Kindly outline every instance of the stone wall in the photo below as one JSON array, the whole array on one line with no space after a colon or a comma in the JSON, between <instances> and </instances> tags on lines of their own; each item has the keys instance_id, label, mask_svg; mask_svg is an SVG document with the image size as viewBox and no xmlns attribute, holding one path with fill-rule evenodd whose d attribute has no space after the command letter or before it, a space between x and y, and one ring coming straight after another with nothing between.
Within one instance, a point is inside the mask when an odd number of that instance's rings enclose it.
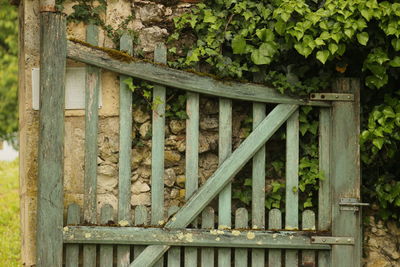
<instances>
[{"instance_id":1,"label":"stone wall","mask_svg":"<svg viewBox=\"0 0 400 267\"><path fill-rule=\"evenodd\" d=\"M365 267L395 267L400 266L400 229L398 225L395 221L391 221L385 222L378 220L377 222L373 216L369 216L367 219L368 222L364 230L364 261Z\"/></svg>"},{"instance_id":2,"label":"stone wall","mask_svg":"<svg viewBox=\"0 0 400 267\"><path fill-rule=\"evenodd\" d=\"M33 266L35 262L35 244L37 175L38 112L32 109L31 69L39 66L39 0L25 0L20 3L20 81L19 100L20 128L20 166L21 220L23 241L22 248L22 259L24 266ZM119 101L119 82L117 74L102 70L102 96L103 104L99 111L100 117L98 143L99 150L98 161L98 205L99 209L104 203L110 203L116 210L118 193ZM149 1L139 0L128 1L122 0L109 0L105 21L116 28L134 10L135 19L129 23L128 28L138 31L140 42L134 49L141 49L147 58L151 60L156 42L165 42L172 29L172 18L191 8L191 4L168 0ZM133 139L140 139L140 145L134 145L132 151L132 194L131 203L132 207L139 205L150 206L151 144L151 110L140 104L133 109ZM83 201L84 155L84 110L67 110L65 124L65 175L64 179L65 205L75 202L82 205ZM185 165L185 120L167 119L166 124L165 173L164 178L166 207L174 205L182 205L184 201ZM218 100L214 98L200 97L200 114L199 174L201 185L215 171L218 165ZM393 223L386 226L380 222L375 223L371 218L370 226L366 228L365 241L365 257L367 266L400 266L398 250L400 230ZM240 127L250 113L248 103L234 104L233 117L233 143L236 148L247 133ZM68 37L85 40L85 25L72 23L68 27ZM113 47L113 42L105 36L104 32L100 31L99 42L100 46ZM73 2L66 1L65 13L71 13ZM68 61L68 66L83 66L75 62Z\"/></svg>"}]
</instances>

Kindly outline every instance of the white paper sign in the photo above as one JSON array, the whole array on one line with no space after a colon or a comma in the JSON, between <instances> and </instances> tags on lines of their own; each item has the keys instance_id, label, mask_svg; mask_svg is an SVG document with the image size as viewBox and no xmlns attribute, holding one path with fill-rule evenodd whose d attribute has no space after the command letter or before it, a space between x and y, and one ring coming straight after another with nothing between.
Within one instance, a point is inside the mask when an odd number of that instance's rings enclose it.
<instances>
[{"instance_id":1,"label":"white paper sign","mask_svg":"<svg viewBox=\"0 0 400 267\"><path fill-rule=\"evenodd\" d=\"M65 90L65 109L71 109L69 110L78 109L85 109L85 85L86 67L66 67ZM40 77L40 72L39 68L32 68L32 105L34 110L39 110L39 101L40 83L39 85ZM100 85L99 108L102 106L101 87L101 82Z\"/></svg>"}]
</instances>

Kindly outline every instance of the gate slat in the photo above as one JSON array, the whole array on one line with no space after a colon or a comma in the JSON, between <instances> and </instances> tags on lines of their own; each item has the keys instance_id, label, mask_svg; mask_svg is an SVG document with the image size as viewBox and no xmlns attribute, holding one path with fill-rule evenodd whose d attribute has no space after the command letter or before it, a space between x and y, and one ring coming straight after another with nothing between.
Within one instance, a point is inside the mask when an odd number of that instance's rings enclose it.
<instances>
[{"instance_id":1,"label":"gate slat","mask_svg":"<svg viewBox=\"0 0 400 267\"><path fill-rule=\"evenodd\" d=\"M92 66L86 66L85 111L85 161L84 184L84 220L89 223L96 224L97 194L97 153L98 116L98 110L100 74L100 69ZM85 245L83 249L83 263L85 267L96 266L96 245ZM88 25L86 33L86 41L92 45L98 45L98 28L94 25Z\"/></svg>"},{"instance_id":2,"label":"gate slat","mask_svg":"<svg viewBox=\"0 0 400 267\"><path fill-rule=\"evenodd\" d=\"M214 209L211 207L206 207L202 213L202 228L205 229L214 229L214 224L215 216ZM215 249L213 248L202 248L201 251L201 267L213 267L214 265L214 253Z\"/></svg>"},{"instance_id":3,"label":"gate slat","mask_svg":"<svg viewBox=\"0 0 400 267\"><path fill-rule=\"evenodd\" d=\"M265 229L265 166L266 154L265 145L253 156L252 175L252 229ZM266 116L266 105L261 103L253 103L253 130L257 127ZM261 249L252 249L252 266L255 267L259 266L264 267L265 265L265 250Z\"/></svg>"},{"instance_id":4,"label":"gate slat","mask_svg":"<svg viewBox=\"0 0 400 267\"><path fill-rule=\"evenodd\" d=\"M111 245L100 245L99 266L102 267L112 267L113 265L113 246ZM100 223L104 225L108 223L109 221L113 221L113 208L110 204L106 204L101 208Z\"/></svg>"},{"instance_id":5,"label":"gate slat","mask_svg":"<svg viewBox=\"0 0 400 267\"><path fill-rule=\"evenodd\" d=\"M168 251L168 267L180 267L181 265L181 248L177 247L171 247ZM168 217L170 217L174 214L179 210L179 207L177 206L171 206L168 211Z\"/></svg>"},{"instance_id":6,"label":"gate slat","mask_svg":"<svg viewBox=\"0 0 400 267\"><path fill-rule=\"evenodd\" d=\"M244 229L248 228L248 211L244 208L240 208L236 210L235 219L235 228L238 229ZM248 250L245 248L241 249L235 249L235 267L247 267L248 265Z\"/></svg>"},{"instance_id":7,"label":"gate slat","mask_svg":"<svg viewBox=\"0 0 400 267\"><path fill-rule=\"evenodd\" d=\"M226 186L235 175L280 127L298 108L298 105L294 105L280 104L271 112L268 115L260 124L225 161L206 182L166 224L164 228L182 228L188 225L205 207ZM159 245L151 245L129 266L138 267L151 266L155 261L161 257L166 250L168 250L169 246Z\"/></svg>"},{"instance_id":8,"label":"gate slat","mask_svg":"<svg viewBox=\"0 0 400 267\"><path fill-rule=\"evenodd\" d=\"M66 257L65 255L66 263L66 267L78 267L79 265L79 244L67 244L66 247ZM68 206L67 217L67 225L76 225L80 223L80 206L74 203Z\"/></svg>"},{"instance_id":9,"label":"gate slat","mask_svg":"<svg viewBox=\"0 0 400 267\"><path fill-rule=\"evenodd\" d=\"M135 208L135 217L134 215L135 221L135 226L143 226L147 225L148 220L148 216L146 207L141 205ZM145 248L145 246L134 245L134 258L137 258L140 254Z\"/></svg>"},{"instance_id":10,"label":"gate slat","mask_svg":"<svg viewBox=\"0 0 400 267\"><path fill-rule=\"evenodd\" d=\"M298 164L299 154L299 129L298 110L292 114L292 116L287 120L286 143L286 204L285 229L289 230L298 229L298 170L299 162ZM298 266L298 251L294 250L286 250L285 255L286 266Z\"/></svg>"},{"instance_id":11,"label":"gate slat","mask_svg":"<svg viewBox=\"0 0 400 267\"><path fill-rule=\"evenodd\" d=\"M278 209L273 209L269 211L268 229L281 229L282 227L282 218L281 211ZM278 249L269 249L268 254L268 267L278 267L282 266L281 258L282 252L282 250Z\"/></svg>"},{"instance_id":12,"label":"gate slat","mask_svg":"<svg viewBox=\"0 0 400 267\"><path fill-rule=\"evenodd\" d=\"M316 229L315 224L315 214L313 211L309 210L305 210L302 214L302 230L314 230ZM315 251L309 250L303 250L302 253L302 266L315 266L315 255L316 255Z\"/></svg>"},{"instance_id":13,"label":"gate slat","mask_svg":"<svg viewBox=\"0 0 400 267\"><path fill-rule=\"evenodd\" d=\"M165 121L166 89L164 86L154 85L153 92L152 130L152 158L151 193L151 225L159 225L163 223L164 219L164 154L165 132ZM154 62L159 63L166 64L167 58L167 54L165 45L161 43L158 43L155 50L154 57ZM163 260L161 259L155 266L159 267L163 266Z\"/></svg>"},{"instance_id":14,"label":"gate slat","mask_svg":"<svg viewBox=\"0 0 400 267\"><path fill-rule=\"evenodd\" d=\"M319 134L319 169L324 173L325 179L320 181L319 187L318 210L318 231L330 230L331 220L331 193L330 189L331 185L330 178L330 150L332 124L331 123L331 110L327 108L321 108L320 111ZM330 266L330 257L331 253L328 251L319 251L318 254L318 266L322 267L326 267Z\"/></svg>"},{"instance_id":15,"label":"gate slat","mask_svg":"<svg viewBox=\"0 0 400 267\"><path fill-rule=\"evenodd\" d=\"M219 158L219 165L221 165L227 157L231 154L232 148L232 100L224 98L219 98L219 144L218 148ZM231 207L232 191L231 182L220 192L219 197L218 220L219 228L225 229L231 227ZM231 266L231 248L219 248L218 251L218 267Z\"/></svg>"},{"instance_id":16,"label":"gate slat","mask_svg":"<svg viewBox=\"0 0 400 267\"><path fill-rule=\"evenodd\" d=\"M186 122L186 180L185 186L186 192L185 198L188 200L198 188L198 158L199 136L199 94L187 92L187 98L186 109L188 117L189 117ZM184 262L185 266L197 266L197 248L184 248ZM192 223L192 226L196 226L196 220L195 220L188 223Z\"/></svg>"},{"instance_id":17,"label":"gate slat","mask_svg":"<svg viewBox=\"0 0 400 267\"><path fill-rule=\"evenodd\" d=\"M131 194L131 165L132 121L132 93L124 81L129 77L122 75L120 77L120 111L119 117L120 121L119 138L119 172L118 195L118 222L125 221L131 224L130 202ZM117 246L117 266L129 266L130 260L130 246ZM120 42L120 49L128 52L127 53L132 54L133 47L132 40L128 35L122 35Z\"/></svg>"}]
</instances>

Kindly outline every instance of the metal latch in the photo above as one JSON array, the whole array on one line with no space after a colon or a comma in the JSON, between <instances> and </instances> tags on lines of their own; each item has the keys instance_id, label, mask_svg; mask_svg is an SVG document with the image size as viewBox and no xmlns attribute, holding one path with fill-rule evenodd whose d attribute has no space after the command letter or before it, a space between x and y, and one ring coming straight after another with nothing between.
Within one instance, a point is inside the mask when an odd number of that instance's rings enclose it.
<instances>
[{"instance_id":1,"label":"metal latch","mask_svg":"<svg viewBox=\"0 0 400 267\"><path fill-rule=\"evenodd\" d=\"M335 93L311 93L310 96L310 100L329 101L354 101L354 96L353 94Z\"/></svg>"},{"instance_id":2,"label":"metal latch","mask_svg":"<svg viewBox=\"0 0 400 267\"><path fill-rule=\"evenodd\" d=\"M354 238L352 237L340 237L322 236L311 236L311 243L318 244L322 244L341 245L354 245Z\"/></svg>"},{"instance_id":3,"label":"metal latch","mask_svg":"<svg viewBox=\"0 0 400 267\"><path fill-rule=\"evenodd\" d=\"M340 210L353 211L357 211L360 209L358 208L364 206L368 206L371 204L367 203L360 203L358 199L356 198L341 198L339 203L340 209Z\"/></svg>"}]
</instances>

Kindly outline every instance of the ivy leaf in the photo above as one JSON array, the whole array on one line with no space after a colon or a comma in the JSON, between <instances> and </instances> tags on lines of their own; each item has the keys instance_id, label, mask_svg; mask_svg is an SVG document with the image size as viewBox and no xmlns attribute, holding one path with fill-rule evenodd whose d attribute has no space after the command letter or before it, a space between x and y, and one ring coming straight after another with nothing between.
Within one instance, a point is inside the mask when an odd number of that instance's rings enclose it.
<instances>
[{"instance_id":1,"label":"ivy leaf","mask_svg":"<svg viewBox=\"0 0 400 267\"><path fill-rule=\"evenodd\" d=\"M204 13L204 17L203 21L206 23L215 23L217 19L217 17L213 15L211 10L205 10Z\"/></svg>"},{"instance_id":2,"label":"ivy leaf","mask_svg":"<svg viewBox=\"0 0 400 267\"><path fill-rule=\"evenodd\" d=\"M321 50L323 51L318 51L316 55L316 58L321 62L322 62L324 65L327 60L330 54L331 53L327 50Z\"/></svg>"},{"instance_id":3,"label":"ivy leaf","mask_svg":"<svg viewBox=\"0 0 400 267\"><path fill-rule=\"evenodd\" d=\"M275 26L275 30L279 35L283 35L285 33L286 27L286 23L284 21L280 20L279 20L275 23L274 28Z\"/></svg>"},{"instance_id":4,"label":"ivy leaf","mask_svg":"<svg viewBox=\"0 0 400 267\"><path fill-rule=\"evenodd\" d=\"M271 63L272 59L270 57L263 55L263 53L259 49L252 52L251 57L252 61L257 65L266 65Z\"/></svg>"},{"instance_id":5,"label":"ivy leaf","mask_svg":"<svg viewBox=\"0 0 400 267\"><path fill-rule=\"evenodd\" d=\"M232 46L233 52L235 54L242 54L246 52L246 41L241 35L237 35L233 38L232 42Z\"/></svg>"},{"instance_id":6,"label":"ivy leaf","mask_svg":"<svg viewBox=\"0 0 400 267\"><path fill-rule=\"evenodd\" d=\"M328 49L329 47L329 51L330 51L332 55L335 54L335 53L338 49L339 48L338 45L337 45L334 43L330 43Z\"/></svg>"},{"instance_id":7,"label":"ivy leaf","mask_svg":"<svg viewBox=\"0 0 400 267\"><path fill-rule=\"evenodd\" d=\"M357 39L360 44L365 46L367 43L369 39L369 36L367 32L363 32L358 34L357 35Z\"/></svg>"},{"instance_id":8,"label":"ivy leaf","mask_svg":"<svg viewBox=\"0 0 400 267\"><path fill-rule=\"evenodd\" d=\"M399 51L400 49L400 39L392 39L391 43L393 47L395 50L395 51Z\"/></svg>"},{"instance_id":9,"label":"ivy leaf","mask_svg":"<svg viewBox=\"0 0 400 267\"><path fill-rule=\"evenodd\" d=\"M400 57L398 56L397 56L392 60L391 60L389 64L391 65L389 66L396 67L400 67Z\"/></svg>"},{"instance_id":10,"label":"ivy leaf","mask_svg":"<svg viewBox=\"0 0 400 267\"><path fill-rule=\"evenodd\" d=\"M384 138L378 138L373 140L373 145L375 146L380 150L382 147L384 143Z\"/></svg>"},{"instance_id":11,"label":"ivy leaf","mask_svg":"<svg viewBox=\"0 0 400 267\"><path fill-rule=\"evenodd\" d=\"M256 30L256 34L261 41L264 42L270 42L274 40L274 36L273 32L269 29L263 28L265 29L258 29Z\"/></svg>"}]
</instances>

